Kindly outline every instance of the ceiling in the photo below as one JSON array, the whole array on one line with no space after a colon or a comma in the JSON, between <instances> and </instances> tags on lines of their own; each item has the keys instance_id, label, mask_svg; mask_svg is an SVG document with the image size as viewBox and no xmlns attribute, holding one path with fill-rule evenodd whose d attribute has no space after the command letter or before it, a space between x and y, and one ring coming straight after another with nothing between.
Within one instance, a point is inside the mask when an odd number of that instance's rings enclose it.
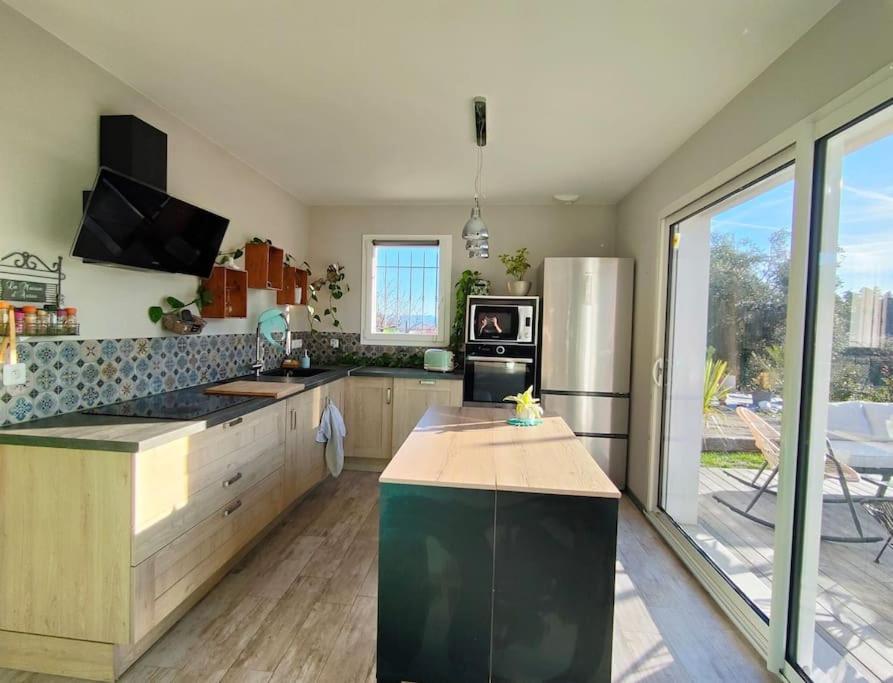
<instances>
[{"instance_id":1,"label":"ceiling","mask_svg":"<svg viewBox=\"0 0 893 683\"><path fill-rule=\"evenodd\" d=\"M547 204L554 193L580 193L583 204L613 203L622 197L823 16L838 0L343 0L264 0L260 1L180 0L6 0L8 4L200 131L310 205L384 203L468 203L475 169L471 98L479 94L488 98L488 143L485 154L484 189L489 203Z\"/></svg>"}]
</instances>

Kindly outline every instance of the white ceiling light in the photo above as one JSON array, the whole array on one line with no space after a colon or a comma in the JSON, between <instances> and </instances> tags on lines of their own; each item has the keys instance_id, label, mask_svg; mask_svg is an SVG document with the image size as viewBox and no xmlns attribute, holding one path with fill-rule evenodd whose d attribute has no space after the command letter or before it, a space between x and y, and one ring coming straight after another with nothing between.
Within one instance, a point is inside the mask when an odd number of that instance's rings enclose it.
<instances>
[{"instance_id":1,"label":"white ceiling light","mask_svg":"<svg viewBox=\"0 0 893 683\"><path fill-rule=\"evenodd\" d=\"M564 194L554 194L553 197L556 201L566 204L570 205L576 203L580 198L580 194L575 194L568 193Z\"/></svg>"},{"instance_id":2,"label":"white ceiling light","mask_svg":"<svg viewBox=\"0 0 893 683\"><path fill-rule=\"evenodd\" d=\"M463 237L466 241L467 254L471 258L489 258L489 231L482 219L479 201L482 195L483 148L486 144L486 98L478 96L473 99L473 109L478 160L474 184L474 204L470 216L463 229Z\"/></svg>"}]
</instances>

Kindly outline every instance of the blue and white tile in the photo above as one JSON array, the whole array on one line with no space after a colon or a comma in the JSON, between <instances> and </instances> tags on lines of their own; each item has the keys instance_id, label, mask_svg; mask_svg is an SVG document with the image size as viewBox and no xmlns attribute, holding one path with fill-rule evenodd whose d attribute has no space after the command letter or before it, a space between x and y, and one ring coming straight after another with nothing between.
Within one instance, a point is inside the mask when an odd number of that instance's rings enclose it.
<instances>
[{"instance_id":1,"label":"blue and white tile","mask_svg":"<svg viewBox=\"0 0 893 683\"><path fill-rule=\"evenodd\" d=\"M116 402L119 398L119 387L115 382L110 382L103 385L99 390L99 396L102 403L107 404Z\"/></svg>"},{"instance_id":2,"label":"blue and white tile","mask_svg":"<svg viewBox=\"0 0 893 683\"><path fill-rule=\"evenodd\" d=\"M133 339L126 338L118 341L118 352L122 359L128 359L135 354L136 348L135 340Z\"/></svg>"},{"instance_id":3,"label":"blue and white tile","mask_svg":"<svg viewBox=\"0 0 893 683\"><path fill-rule=\"evenodd\" d=\"M33 412L35 416L39 418L44 417L48 417L56 414L58 406L58 401L56 395L52 393L46 392L41 394L34 400L33 407Z\"/></svg>"},{"instance_id":4,"label":"blue and white tile","mask_svg":"<svg viewBox=\"0 0 893 683\"><path fill-rule=\"evenodd\" d=\"M33 357L35 362L40 366L49 366L55 363L58 355L58 344L55 342L44 341L36 344L34 348L34 352Z\"/></svg>"},{"instance_id":5,"label":"blue and white tile","mask_svg":"<svg viewBox=\"0 0 893 683\"><path fill-rule=\"evenodd\" d=\"M92 385L84 388L81 394L81 404L85 407L89 408L94 407L99 403L100 397L98 388Z\"/></svg>"},{"instance_id":6,"label":"blue and white tile","mask_svg":"<svg viewBox=\"0 0 893 683\"><path fill-rule=\"evenodd\" d=\"M101 341L100 350L102 359L108 361L115 361L119 356L119 346L117 341L112 339L107 339Z\"/></svg>"},{"instance_id":7,"label":"blue and white tile","mask_svg":"<svg viewBox=\"0 0 893 683\"><path fill-rule=\"evenodd\" d=\"M70 387L75 385L81 376L81 368L73 364L66 364L58 372L58 376L59 382L62 387Z\"/></svg>"},{"instance_id":8,"label":"blue and white tile","mask_svg":"<svg viewBox=\"0 0 893 683\"><path fill-rule=\"evenodd\" d=\"M7 406L8 415L8 419L13 422L20 423L25 421L31 418L33 414L33 403L30 397L24 396L19 396L12 399Z\"/></svg>"},{"instance_id":9,"label":"blue and white tile","mask_svg":"<svg viewBox=\"0 0 893 683\"><path fill-rule=\"evenodd\" d=\"M81 369L81 378L84 383L88 385L96 384L100 377L100 367L95 363L90 362L85 364Z\"/></svg>"},{"instance_id":10,"label":"blue and white tile","mask_svg":"<svg viewBox=\"0 0 893 683\"><path fill-rule=\"evenodd\" d=\"M81 397L77 390L69 388L62 391L58 398L58 403L60 411L64 413L68 412L72 412L76 410L80 407L80 403Z\"/></svg>"},{"instance_id":11,"label":"blue and white tile","mask_svg":"<svg viewBox=\"0 0 893 683\"><path fill-rule=\"evenodd\" d=\"M39 390L43 392L52 392L59 382L59 378L56 370L52 367L42 367L34 374L34 386Z\"/></svg>"},{"instance_id":12,"label":"blue and white tile","mask_svg":"<svg viewBox=\"0 0 893 683\"><path fill-rule=\"evenodd\" d=\"M64 364L72 364L76 362L80 356L80 347L78 343L73 341L65 341L60 344L58 358Z\"/></svg>"}]
</instances>

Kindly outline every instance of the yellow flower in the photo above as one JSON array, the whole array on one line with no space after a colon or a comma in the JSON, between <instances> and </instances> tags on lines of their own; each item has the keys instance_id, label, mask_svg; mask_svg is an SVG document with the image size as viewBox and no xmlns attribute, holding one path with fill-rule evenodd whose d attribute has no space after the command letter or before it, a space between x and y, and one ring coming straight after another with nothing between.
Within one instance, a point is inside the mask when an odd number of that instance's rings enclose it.
<instances>
[{"instance_id":1,"label":"yellow flower","mask_svg":"<svg viewBox=\"0 0 893 683\"><path fill-rule=\"evenodd\" d=\"M515 411L517 416L522 419L536 419L543 416L543 410L539 403L539 399L533 397L532 392L532 385L526 391L518 394L504 397L504 400L516 403Z\"/></svg>"}]
</instances>

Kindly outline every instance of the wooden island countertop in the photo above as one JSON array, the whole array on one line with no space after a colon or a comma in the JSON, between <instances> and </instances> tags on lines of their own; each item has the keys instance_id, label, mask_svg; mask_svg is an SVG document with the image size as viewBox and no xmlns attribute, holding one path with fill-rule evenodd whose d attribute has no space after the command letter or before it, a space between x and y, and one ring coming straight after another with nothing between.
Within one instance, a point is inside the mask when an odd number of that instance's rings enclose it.
<instances>
[{"instance_id":1,"label":"wooden island countertop","mask_svg":"<svg viewBox=\"0 0 893 683\"><path fill-rule=\"evenodd\" d=\"M505 420L511 415L509 408L456 407L434 406L428 410L381 475L380 483L508 491L619 499L620 492L582 445L561 417L546 414L543 424L533 427L519 427L508 425Z\"/></svg>"}]
</instances>

